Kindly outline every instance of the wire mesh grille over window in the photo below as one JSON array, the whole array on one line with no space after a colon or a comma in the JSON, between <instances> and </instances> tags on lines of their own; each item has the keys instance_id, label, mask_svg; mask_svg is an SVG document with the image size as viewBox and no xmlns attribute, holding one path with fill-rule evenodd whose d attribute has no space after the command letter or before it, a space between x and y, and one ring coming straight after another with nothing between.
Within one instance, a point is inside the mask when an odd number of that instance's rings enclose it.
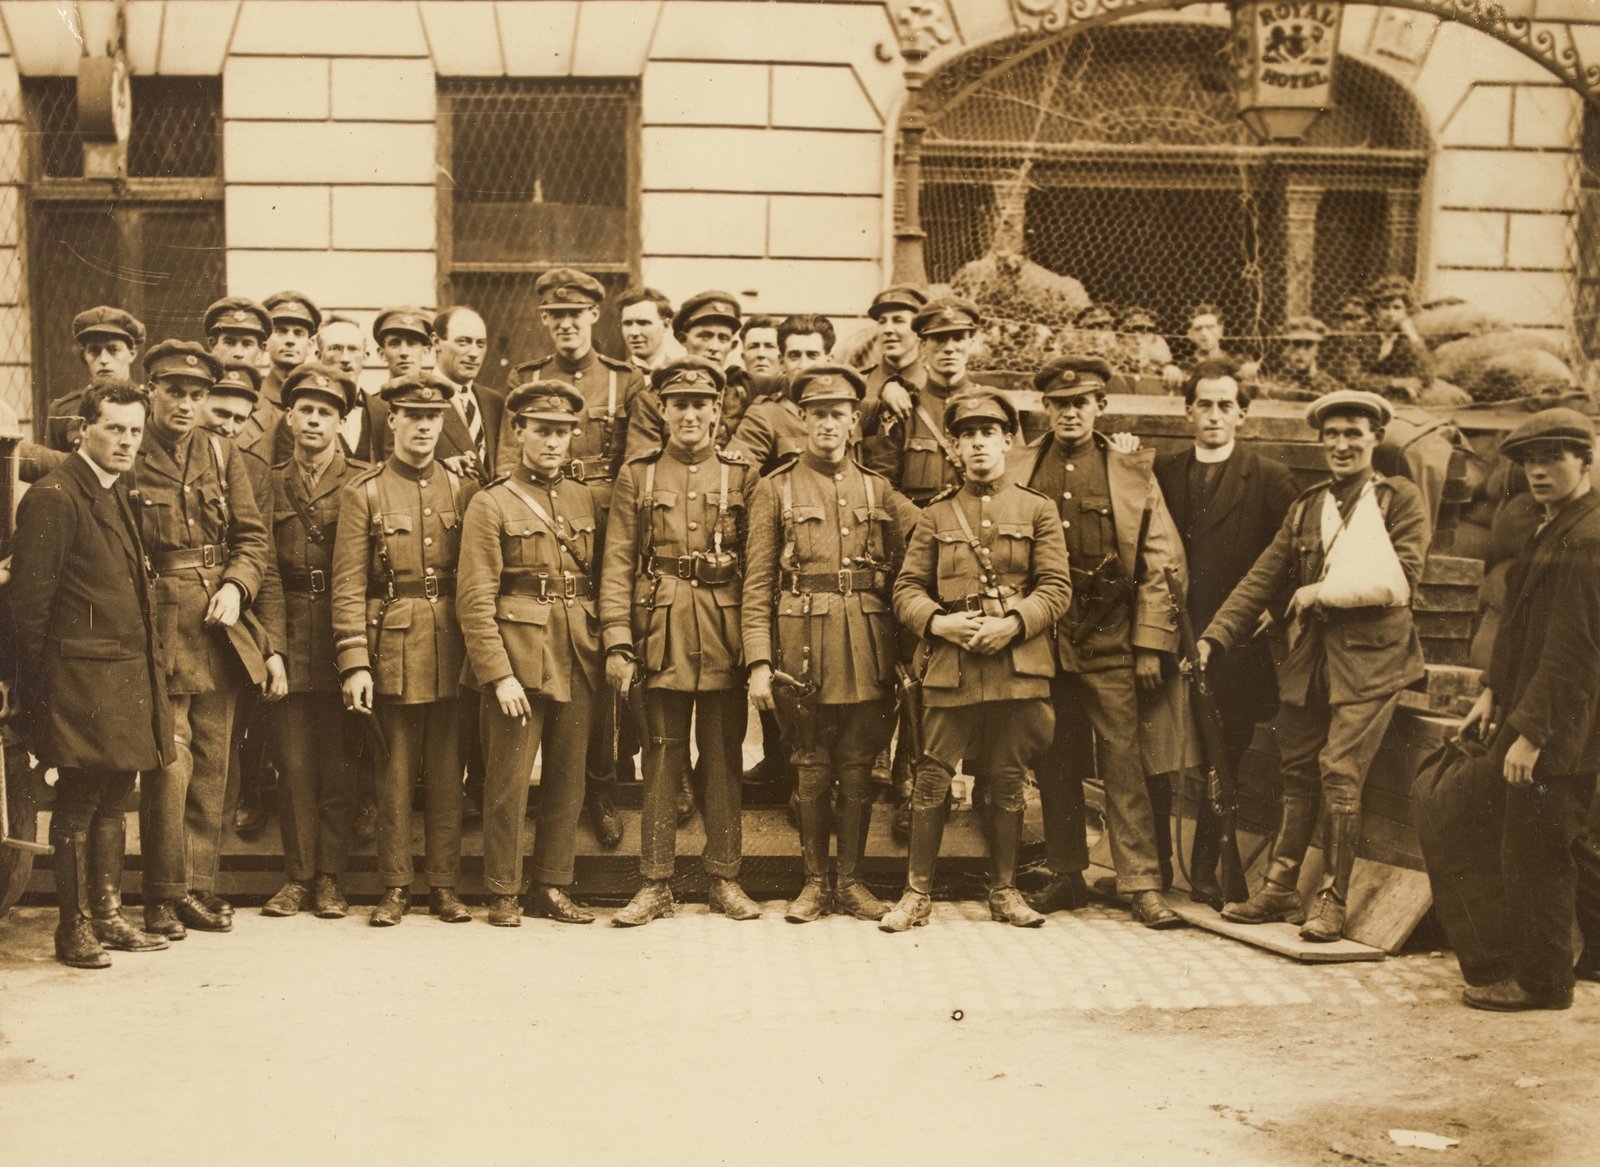
<instances>
[{"instance_id":1,"label":"wire mesh grille over window","mask_svg":"<svg viewBox=\"0 0 1600 1167\"><path fill-rule=\"evenodd\" d=\"M131 78L132 124L128 147L128 177L157 179L221 177L221 80L214 77L136 77ZM78 133L76 78L70 77L32 77L23 79L29 134L34 143L31 173L34 178L75 178L83 175L82 145Z\"/></svg>"},{"instance_id":2,"label":"wire mesh grille over window","mask_svg":"<svg viewBox=\"0 0 1600 1167\"><path fill-rule=\"evenodd\" d=\"M538 324L533 284L539 272L564 264L591 272L615 293L627 283L636 258L635 148L639 85L632 79L487 79L440 79L441 195L448 198L449 216L441 243L449 302L473 304L489 324L492 364L512 364L548 351L549 341ZM608 313L596 328L596 347L620 354L620 334Z\"/></svg>"},{"instance_id":3,"label":"wire mesh grille over window","mask_svg":"<svg viewBox=\"0 0 1600 1167\"><path fill-rule=\"evenodd\" d=\"M1016 37L966 54L930 78L923 92L928 128L924 142L922 208L929 276L977 299L994 321L986 336L988 368L1028 371L1058 351L1098 350L1127 372L1146 371L1165 348L1182 360L1189 309L1206 302L1221 309L1233 349L1261 352L1289 313L1331 314L1340 298L1393 271L1414 273L1416 221L1429 141L1412 97L1400 86L1360 62L1340 58L1334 105L1295 147L1257 144L1237 116L1227 27L1179 20ZM1134 306L1148 311L1167 344L1109 329L1079 332L1072 321L1090 303L1107 306L1115 319Z\"/></svg>"}]
</instances>

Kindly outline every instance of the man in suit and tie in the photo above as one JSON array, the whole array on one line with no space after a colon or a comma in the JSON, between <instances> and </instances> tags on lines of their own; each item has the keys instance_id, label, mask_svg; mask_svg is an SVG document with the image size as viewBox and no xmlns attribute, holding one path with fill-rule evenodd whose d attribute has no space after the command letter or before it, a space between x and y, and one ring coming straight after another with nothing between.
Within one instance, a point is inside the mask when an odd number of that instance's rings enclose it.
<instances>
[{"instance_id":1,"label":"man in suit and tie","mask_svg":"<svg viewBox=\"0 0 1600 1167\"><path fill-rule=\"evenodd\" d=\"M1193 446L1156 457L1154 472L1190 565L1187 610L1195 628L1203 629L1276 534L1298 490L1288 468L1236 443L1236 434L1247 416L1252 394L1233 377L1230 364L1205 361L1185 381L1184 395L1194 435ZM1266 640L1259 635L1248 644L1218 659L1212 667L1212 688L1222 716L1230 764L1236 765L1249 745L1256 724L1273 716L1278 704L1276 678ZM1189 870L1192 900L1221 909L1222 896L1216 873L1220 855L1220 822L1202 795L1198 805Z\"/></svg>"},{"instance_id":2,"label":"man in suit and tie","mask_svg":"<svg viewBox=\"0 0 1600 1167\"><path fill-rule=\"evenodd\" d=\"M457 388L451 399L453 410L446 413L437 456L454 470L486 482L494 477L504 409L505 394L477 382L487 351L487 330L482 316L471 307L460 305L440 311L434 318L429 332L435 359L435 372L451 381Z\"/></svg>"},{"instance_id":3,"label":"man in suit and tie","mask_svg":"<svg viewBox=\"0 0 1600 1167\"><path fill-rule=\"evenodd\" d=\"M349 316L329 313L317 335L317 362L326 366L337 369L357 384L355 404L345 415L339 426L339 434L345 454L362 461L375 460L374 446L375 436L382 428L373 425L373 409L378 400L375 394L370 397L359 388L359 378L366 364L368 352L367 338L359 324Z\"/></svg>"}]
</instances>

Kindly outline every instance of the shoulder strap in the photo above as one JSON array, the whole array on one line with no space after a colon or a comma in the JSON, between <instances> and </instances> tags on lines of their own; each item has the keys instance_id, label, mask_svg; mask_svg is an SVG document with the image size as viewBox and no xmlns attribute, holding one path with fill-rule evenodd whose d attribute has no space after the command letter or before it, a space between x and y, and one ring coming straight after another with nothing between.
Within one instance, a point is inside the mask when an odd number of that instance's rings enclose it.
<instances>
[{"instance_id":1,"label":"shoulder strap","mask_svg":"<svg viewBox=\"0 0 1600 1167\"><path fill-rule=\"evenodd\" d=\"M976 537L968 520L961 509L958 498L951 498L950 503L962 532L964 538L973 552L976 560L980 577L986 589L998 587L998 580L993 571L992 560L988 548L984 547Z\"/></svg>"},{"instance_id":2,"label":"shoulder strap","mask_svg":"<svg viewBox=\"0 0 1600 1167\"><path fill-rule=\"evenodd\" d=\"M222 439L217 435L207 433L212 454L213 462L222 491L221 504L225 524L231 525L232 513L228 496L229 487L226 466L226 459L222 444Z\"/></svg>"},{"instance_id":3,"label":"shoulder strap","mask_svg":"<svg viewBox=\"0 0 1600 1167\"><path fill-rule=\"evenodd\" d=\"M323 545L326 540L326 533L316 521L308 502L302 498L295 488L294 482L290 480L283 483L292 506L305 529L308 537L314 544ZM293 473L298 474L296 469Z\"/></svg>"},{"instance_id":4,"label":"shoulder strap","mask_svg":"<svg viewBox=\"0 0 1600 1167\"><path fill-rule=\"evenodd\" d=\"M395 575L389 551L377 484L377 474L365 479L363 483L369 511L369 522L371 531L375 538L380 568L383 574L387 600L394 598Z\"/></svg>"},{"instance_id":5,"label":"shoulder strap","mask_svg":"<svg viewBox=\"0 0 1600 1167\"><path fill-rule=\"evenodd\" d=\"M933 420L922 403L918 401L914 407L916 415L938 443L948 462L956 471L959 478L964 478L964 469L953 446Z\"/></svg>"},{"instance_id":6,"label":"shoulder strap","mask_svg":"<svg viewBox=\"0 0 1600 1167\"><path fill-rule=\"evenodd\" d=\"M728 493L730 478L730 470L728 461L719 458L720 474L717 519L713 532L713 551L720 554L722 550L722 538L723 526L728 510Z\"/></svg>"},{"instance_id":7,"label":"shoulder strap","mask_svg":"<svg viewBox=\"0 0 1600 1167\"><path fill-rule=\"evenodd\" d=\"M551 532L561 549L567 553L578 567L580 575L590 575L591 565L577 549L565 536L543 506L530 494L511 478L506 478L502 484L524 503Z\"/></svg>"}]
</instances>

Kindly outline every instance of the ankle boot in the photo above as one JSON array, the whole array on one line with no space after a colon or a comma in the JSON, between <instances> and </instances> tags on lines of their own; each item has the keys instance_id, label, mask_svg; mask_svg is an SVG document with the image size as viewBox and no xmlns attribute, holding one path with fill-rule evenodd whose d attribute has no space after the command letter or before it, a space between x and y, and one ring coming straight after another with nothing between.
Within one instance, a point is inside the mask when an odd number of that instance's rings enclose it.
<instances>
[{"instance_id":1,"label":"ankle boot","mask_svg":"<svg viewBox=\"0 0 1600 1167\"><path fill-rule=\"evenodd\" d=\"M1158 862L1163 891L1170 890L1173 883L1173 873L1171 819L1173 796L1170 774L1159 774L1146 777L1147 795L1151 804Z\"/></svg>"},{"instance_id":2,"label":"ankle boot","mask_svg":"<svg viewBox=\"0 0 1600 1167\"><path fill-rule=\"evenodd\" d=\"M1019 927L1039 927L1045 922L1045 917L1031 908L1015 887L1015 876L1024 815L1022 810L1008 811L991 808L989 814L991 826L991 876L988 904L992 919Z\"/></svg>"},{"instance_id":3,"label":"ankle boot","mask_svg":"<svg viewBox=\"0 0 1600 1167\"><path fill-rule=\"evenodd\" d=\"M846 800L840 804L836 888L834 896L834 908L860 919L879 920L889 911L889 905L878 899L859 881L856 874L866 848L872 814L872 803L865 801L857 802Z\"/></svg>"},{"instance_id":4,"label":"ankle boot","mask_svg":"<svg viewBox=\"0 0 1600 1167\"><path fill-rule=\"evenodd\" d=\"M926 924L931 913L931 896L935 866L946 821L947 805L943 802L930 809L913 808L910 829L907 889L893 909L880 920L880 930L902 933L912 927Z\"/></svg>"},{"instance_id":5,"label":"ankle boot","mask_svg":"<svg viewBox=\"0 0 1600 1167\"><path fill-rule=\"evenodd\" d=\"M102 818L97 816L91 823L89 842L90 900L93 933L103 946L119 951L144 952L166 950L170 944L164 936L143 932L133 927L122 912L121 888L125 850L125 821L122 817Z\"/></svg>"},{"instance_id":6,"label":"ankle boot","mask_svg":"<svg viewBox=\"0 0 1600 1167\"><path fill-rule=\"evenodd\" d=\"M70 967L92 969L108 968L111 962L91 927L88 906L88 838L85 832L55 836L53 860L59 919L55 934L55 958Z\"/></svg>"},{"instance_id":7,"label":"ankle boot","mask_svg":"<svg viewBox=\"0 0 1600 1167\"><path fill-rule=\"evenodd\" d=\"M1361 817L1359 812L1330 811L1324 814L1323 826L1324 876L1318 895L1314 914L1300 931L1302 939L1315 942L1331 942L1342 938L1345 923L1350 881L1361 834Z\"/></svg>"},{"instance_id":8,"label":"ankle boot","mask_svg":"<svg viewBox=\"0 0 1600 1167\"><path fill-rule=\"evenodd\" d=\"M805 873L805 883L798 897L788 906L785 917L788 921L798 923L812 922L827 914L831 907L831 893L828 882L829 824L831 818L826 802L802 801L798 804L802 851Z\"/></svg>"},{"instance_id":9,"label":"ankle boot","mask_svg":"<svg viewBox=\"0 0 1600 1167\"><path fill-rule=\"evenodd\" d=\"M1207 801L1203 798L1199 804L1194 825L1189 871L1191 901L1208 905L1220 911L1224 904L1224 895L1217 875L1221 852L1221 822Z\"/></svg>"}]
</instances>

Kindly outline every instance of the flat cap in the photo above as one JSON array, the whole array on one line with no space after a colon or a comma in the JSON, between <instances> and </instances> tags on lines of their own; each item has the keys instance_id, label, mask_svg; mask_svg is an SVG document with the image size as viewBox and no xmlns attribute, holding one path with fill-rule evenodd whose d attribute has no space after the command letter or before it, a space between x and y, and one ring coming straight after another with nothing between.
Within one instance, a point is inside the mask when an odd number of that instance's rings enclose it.
<instances>
[{"instance_id":1,"label":"flat cap","mask_svg":"<svg viewBox=\"0 0 1600 1167\"><path fill-rule=\"evenodd\" d=\"M1045 399L1068 399L1092 392L1105 393L1112 374L1109 364L1101 359L1093 357L1059 357L1046 364L1034 377L1033 384Z\"/></svg>"},{"instance_id":2,"label":"flat cap","mask_svg":"<svg viewBox=\"0 0 1600 1167\"><path fill-rule=\"evenodd\" d=\"M1019 419L1016 407L1002 394L988 389L977 389L958 394L950 400L946 407L943 420L945 431L956 435L966 424L986 421L999 422L1008 432L1017 433Z\"/></svg>"},{"instance_id":3,"label":"flat cap","mask_svg":"<svg viewBox=\"0 0 1600 1167\"><path fill-rule=\"evenodd\" d=\"M219 360L197 342L169 339L159 343L148 350L143 361L147 377L152 381L161 377L182 377L202 382L209 388L222 376L223 369Z\"/></svg>"},{"instance_id":4,"label":"flat cap","mask_svg":"<svg viewBox=\"0 0 1600 1167\"><path fill-rule=\"evenodd\" d=\"M142 322L124 310L110 306L98 306L79 313L73 318L72 327L74 337L81 345L88 336L101 336L122 339L133 349L144 343L146 333Z\"/></svg>"},{"instance_id":5,"label":"flat cap","mask_svg":"<svg viewBox=\"0 0 1600 1167\"><path fill-rule=\"evenodd\" d=\"M791 399L801 407L815 403L845 401L858 404L864 397L866 390L865 381L856 370L842 365L825 364L806 368L794 376L789 389Z\"/></svg>"},{"instance_id":6,"label":"flat cap","mask_svg":"<svg viewBox=\"0 0 1600 1167\"><path fill-rule=\"evenodd\" d=\"M651 380L652 386L661 398L677 395L720 397L726 381L722 370L710 362L700 358L686 357L663 366L652 373Z\"/></svg>"},{"instance_id":7,"label":"flat cap","mask_svg":"<svg viewBox=\"0 0 1600 1167\"><path fill-rule=\"evenodd\" d=\"M1320 429L1326 417L1332 413L1358 414L1370 417L1378 427L1387 426L1393 417L1392 407L1387 400L1375 393L1350 389L1340 389L1326 394L1310 403L1305 414L1307 423L1314 429Z\"/></svg>"},{"instance_id":8,"label":"flat cap","mask_svg":"<svg viewBox=\"0 0 1600 1167\"><path fill-rule=\"evenodd\" d=\"M1319 342L1325 339L1328 331L1325 323L1312 316L1292 316L1286 321L1282 335L1285 340L1301 340Z\"/></svg>"},{"instance_id":9,"label":"flat cap","mask_svg":"<svg viewBox=\"0 0 1600 1167\"><path fill-rule=\"evenodd\" d=\"M262 303L272 322L298 322L306 325L309 332L314 333L320 329L322 316L314 302L303 293L290 290L275 293L265 298Z\"/></svg>"},{"instance_id":10,"label":"flat cap","mask_svg":"<svg viewBox=\"0 0 1600 1167\"><path fill-rule=\"evenodd\" d=\"M425 342L430 339L431 321L423 310L413 305L386 309L378 315L373 324L373 337L380 342L387 333L399 333L418 336Z\"/></svg>"},{"instance_id":11,"label":"flat cap","mask_svg":"<svg viewBox=\"0 0 1600 1167\"><path fill-rule=\"evenodd\" d=\"M599 281L586 273L570 267L557 267L546 272L536 280L535 289L541 307L552 308L581 308L599 305L605 299L605 290Z\"/></svg>"},{"instance_id":12,"label":"flat cap","mask_svg":"<svg viewBox=\"0 0 1600 1167\"><path fill-rule=\"evenodd\" d=\"M958 297L947 297L930 301L919 311L913 321L913 329L920 336L944 334L964 331L975 332L983 325L983 318L977 306L969 301Z\"/></svg>"},{"instance_id":13,"label":"flat cap","mask_svg":"<svg viewBox=\"0 0 1600 1167\"><path fill-rule=\"evenodd\" d=\"M1401 275L1396 274L1382 277L1373 282L1366 291L1365 298L1368 306L1397 298L1405 300L1408 305L1414 306L1416 301L1413 287L1409 279Z\"/></svg>"},{"instance_id":14,"label":"flat cap","mask_svg":"<svg viewBox=\"0 0 1600 1167\"><path fill-rule=\"evenodd\" d=\"M585 418L586 402L581 392L567 383L555 380L532 380L514 387L507 395L505 406L508 415L525 419L579 423Z\"/></svg>"},{"instance_id":15,"label":"flat cap","mask_svg":"<svg viewBox=\"0 0 1600 1167\"><path fill-rule=\"evenodd\" d=\"M1152 312L1140 306L1130 306L1123 309L1117 321L1118 330L1125 332L1156 332L1159 327L1158 321Z\"/></svg>"},{"instance_id":16,"label":"flat cap","mask_svg":"<svg viewBox=\"0 0 1600 1167\"><path fill-rule=\"evenodd\" d=\"M1080 310L1073 319L1074 326L1080 329L1112 329L1115 325L1115 320L1109 309L1103 305L1091 304Z\"/></svg>"},{"instance_id":17,"label":"flat cap","mask_svg":"<svg viewBox=\"0 0 1600 1167\"><path fill-rule=\"evenodd\" d=\"M741 314L738 302L730 293L714 290L702 292L685 300L678 310L673 321L674 333L685 333L696 323L716 321L726 324L736 331L741 323Z\"/></svg>"},{"instance_id":18,"label":"flat cap","mask_svg":"<svg viewBox=\"0 0 1600 1167\"><path fill-rule=\"evenodd\" d=\"M455 385L445 378L431 371L420 371L394 378L385 383L380 390L380 396L389 406L421 410L442 410L450 406L450 400L455 391Z\"/></svg>"},{"instance_id":19,"label":"flat cap","mask_svg":"<svg viewBox=\"0 0 1600 1167\"><path fill-rule=\"evenodd\" d=\"M1593 449L1594 431L1591 419L1574 409L1559 407L1542 411L1525 420L1503 440L1500 452L1513 459L1528 455L1541 446L1555 446L1581 451Z\"/></svg>"},{"instance_id":20,"label":"flat cap","mask_svg":"<svg viewBox=\"0 0 1600 1167\"><path fill-rule=\"evenodd\" d=\"M300 397L316 396L329 400L342 416L348 414L355 404L357 388L354 378L337 367L313 362L306 362L293 369L285 380L282 392L282 399L285 410L291 409Z\"/></svg>"},{"instance_id":21,"label":"flat cap","mask_svg":"<svg viewBox=\"0 0 1600 1167\"><path fill-rule=\"evenodd\" d=\"M212 393L243 397L253 402L259 398L261 374L255 367L246 365L228 365L223 368L221 375L212 388Z\"/></svg>"},{"instance_id":22,"label":"flat cap","mask_svg":"<svg viewBox=\"0 0 1600 1167\"><path fill-rule=\"evenodd\" d=\"M237 332L250 334L264 340L271 335L273 329L271 316L263 305L244 297L227 297L214 302L206 311L203 320L204 333L209 337L222 332Z\"/></svg>"},{"instance_id":23,"label":"flat cap","mask_svg":"<svg viewBox=\"0 0 1600 1167\"><path fill-rule=\"evenodd\" d=\"M902 284L892 286L881 291L874 297L867 313L870 318L877 320L885 313L896 310L918 312L926 305L928 298L924 290L914 285Z\"/></svg>"},{"instance_id":24,"label":"flat cap","mask_svg":"<svg viewBox=\"0 0 1600 1167\"><path fill-rule=\"evenodd\" d=\"M1358 294L1348 294L1340 300L1334 312L1335 317L1349 319L1367 319L1367 311L1366 298Z\"/></svg>"}]
</instances>

